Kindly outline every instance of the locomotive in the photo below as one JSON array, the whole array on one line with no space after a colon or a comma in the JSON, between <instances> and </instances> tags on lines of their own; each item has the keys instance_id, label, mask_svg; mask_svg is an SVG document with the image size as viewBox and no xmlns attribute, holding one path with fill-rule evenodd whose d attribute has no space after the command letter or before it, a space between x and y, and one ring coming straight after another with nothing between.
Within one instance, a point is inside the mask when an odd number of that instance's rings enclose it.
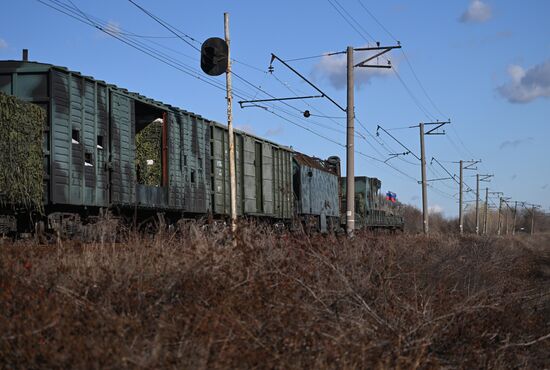
<instances>
[{"instance_id":1,"label":"locomotive","mask_svg":"<svg viewBox=\"0 0 550 370\"><path fill-rule=\"evenodd\" d=\"M230 213L228 143L228 127L192 113L62 67L39 62L0 60L0 92L40 106L46 112L46 121L42 128L42 211L34 217L16 201L2 202L2 193L9 189L0 189L0 234L29 231L36 227L48 229L66 229L79 223L90 223L106 210L122 218L144 219L160 215L169 222L206 217L225 219ZM324 160L300 153L291 148L235 129L235 145L238 216L264 219L289 225L305 224L323 231L340 229L345 219L345 178L340 177L340 162L337 156ZM381 182L376 178L356 177L356 214L358 228L385 228L395 230L403 230L403 219L382 209L378 200ZM9 145L3 145L0 158L10 161ZM3 134L0 140L10 140Z\"/></svg>"}]
</instances>

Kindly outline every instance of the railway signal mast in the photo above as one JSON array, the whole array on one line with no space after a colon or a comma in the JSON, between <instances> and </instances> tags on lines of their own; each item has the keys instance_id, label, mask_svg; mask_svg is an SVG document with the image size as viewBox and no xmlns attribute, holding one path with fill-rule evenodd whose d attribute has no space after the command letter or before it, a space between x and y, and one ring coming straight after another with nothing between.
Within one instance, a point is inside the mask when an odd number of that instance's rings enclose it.
<instances>
[{"instance_id":1,"label":"railway signal mast","mask_svg":"<svg viewBox=\"0 0 550 370\"><path fill-rule=\"evenodd\" d=\"M236 195L237 191L236 186L236 176L235 153L235 146L232 120L232 102L233 98L232 94L231 71L230 46L229 23L229 14L224 12L224 27L225 41L227 44L227 62L226 77L227 99L228 136L229 152L229 164L230 186L230 204L232 232L235 232L237 225L237 212Z\"/></svg>"},{"instance_id":2,"label":"railway signal mast","mask_svg":"<svg viewBox=\"0 0 550 370\"><path fill-rule=\"evenodd\" d=\"M230 201L231 228L234 233L237 227L236 186L235 149L232 110L232 103L233 99L232 90L232 81L230 51L229 18L229 13L224 13L224 33L225 39L215 37L207 39L202 45L201 50L201 69L207 74L211 76L218 76L225 73L226 77L226 90L227 112L229 152Z\"/></svg>"}]
</instances>

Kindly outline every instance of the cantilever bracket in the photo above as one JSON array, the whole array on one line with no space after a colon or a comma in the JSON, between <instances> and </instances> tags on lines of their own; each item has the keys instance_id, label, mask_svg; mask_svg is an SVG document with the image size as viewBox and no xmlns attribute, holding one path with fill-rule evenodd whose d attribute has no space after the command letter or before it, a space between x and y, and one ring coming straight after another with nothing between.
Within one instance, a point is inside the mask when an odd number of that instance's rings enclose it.
<instances>
[{"instance_id":1,"label":"cantilever bracket","mask_svg":"<svg viewBox=\"0 0 550 370\"><path fill-rule=\"evenodd\" d=\"M425 135L444 135L445 133L444 129L443 132L434 132L446 124L450 124L451 122L449 119L448 121L440 122L439 121L435 122L424 123L425 127L427 125L435 125L437 126L433 128L426 132Z\"/></svg>"},{"instance_id":2,"label":"cantilever bracket","mask_svg":"<svg viewBox=\"0 0 550 370\"><path fill-rule=\"evenodd\" d=\"M256 104L246 105L242 105L245 104L253 103L266 102L278 101L295 100L301 100L306 99L321 98L325 97L324 93L323 95L301 96L296 97L274 98L268 99L248 100L240 101L238 102L241 108L243 108L257 106Z\"/></svg>"},{"instance_id":3,"label":"cantilever bracket","mask_svg":"<svg viewBox=\"0 0 550 370\"><path fill-rule=\"evenodd\" d=\"M354 51L381 51L353 66L355 67L360 67L383 68L391 68L391 63L386 66L380 65L367 65L368 62L379 57L384 54L385 54L393 49L401 48L401 45L399 44L396 46L386 46L380 47L378 43L378 47L355 48Z\"/></svg>"},{"instance_id":4,"label":"cantilever bracket","mask_svg":"<svg viewBox=\"0 0 550 370\"><path fill-rule=\"evenodd\" d=\"M386 163L390 160L399 156L406 155L410 154L412 152L408 151L407 152L399 153L395 153L389 154L391 156L383 162Z\"/></svg>"}]
</instances>

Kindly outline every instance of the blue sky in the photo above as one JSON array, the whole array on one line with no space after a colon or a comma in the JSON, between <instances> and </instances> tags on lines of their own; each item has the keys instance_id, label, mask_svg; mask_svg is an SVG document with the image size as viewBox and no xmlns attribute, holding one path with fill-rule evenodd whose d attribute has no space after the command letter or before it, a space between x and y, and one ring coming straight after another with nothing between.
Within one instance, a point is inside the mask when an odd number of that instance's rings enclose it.
<instances>
[{"instance_id":1,"label":"blue sky","mask_svg":"<svg viewBox=\"0 0 550 370\"><path fill-rule=\"evenodd\" d=\"M356 115L372 136L378 126L397 129L390 132L414 152L419 153L418 130L402 128L437 119L451 118L452 124L446 128L447 136L426 136L427 159L435 157L453 173L458 173L457 160L483 159L478 171L496 175L488 185L491 191L501 191L514 199L540 204L548 211L550 204L550 121L550 29L547 18L550 13L550 2L543 0L514 1L510 0L425 0L416 2L355 0L259 1L223 1L197 2L139 0L140 4L190 37L182 37L195 47L211 36L223 37L223 12L229 12L235 76L234 87L241 95L259 99L268 97L250 85L259 86L273 96L311 95L315 92L281 65L274 62L274 74L266 73L272 51L285 60L345 50L346 46L363 47L379 40L383 45L403 44L403 54L399 49L387 54L403 83L393 71L376 69L356 70ZM110 33L130 38L155 49L155 56L189 65L191 76L134 49L100 31L57 12L35 0L6 1L0 14L0 59L19 59L22 47L30 49L30 59L64 66L221 122L226 122L224 92L200 80L199 53L125 0L71 1L83 12L104 22ZM322 157L338 155L345 160L344 114L326 99L290 102L291 107L279 103L270 108L275 114L259 108L234 109L236 126L311 155ZM356 154L356 174L380 177L384 190L395 191L402 202L420 206L420 167L412 154L388 160L399 172L381 162L389 158L389 154L405 151L384 134L374 139L356 122L358 129L366 139L356 137L356 149L378 161ZM338 55L290 62L340 104L345 105L345 56ZM452 181L437 181L429 191L429 205L451 217L457 214L457 185ZM445 172L434 163L428 170L428 178L446 177ZM309 109L314 115L305 120L299 112ZM208 81L224 86L224 76ZM364 9L368 9L389 32L385 31ZM475 177L465 177L469 186L475 187ZM70 0L54 0L70 7ZM304 129L287 121L309 128Z\"/></svg>"}]
</instances>

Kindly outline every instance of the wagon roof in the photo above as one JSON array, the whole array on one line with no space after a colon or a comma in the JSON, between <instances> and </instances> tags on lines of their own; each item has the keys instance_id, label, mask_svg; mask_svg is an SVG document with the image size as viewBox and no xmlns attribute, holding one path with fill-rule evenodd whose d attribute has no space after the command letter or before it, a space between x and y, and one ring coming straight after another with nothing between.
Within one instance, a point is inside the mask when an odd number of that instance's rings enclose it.
<instances>
[{"instance_id":1,"label":"wagon roof","mask_svg":"<svg viewBox=\"0 0 550 370\"><path fill-rule=\"evenodd\" d=\"M306 166L320 170L326 172L333 174L337 174L333 167L328 166L326 161L316 157L312 157L299 152L295 152L294 158L298 164Z\"/></svg>"}]
</instances>

